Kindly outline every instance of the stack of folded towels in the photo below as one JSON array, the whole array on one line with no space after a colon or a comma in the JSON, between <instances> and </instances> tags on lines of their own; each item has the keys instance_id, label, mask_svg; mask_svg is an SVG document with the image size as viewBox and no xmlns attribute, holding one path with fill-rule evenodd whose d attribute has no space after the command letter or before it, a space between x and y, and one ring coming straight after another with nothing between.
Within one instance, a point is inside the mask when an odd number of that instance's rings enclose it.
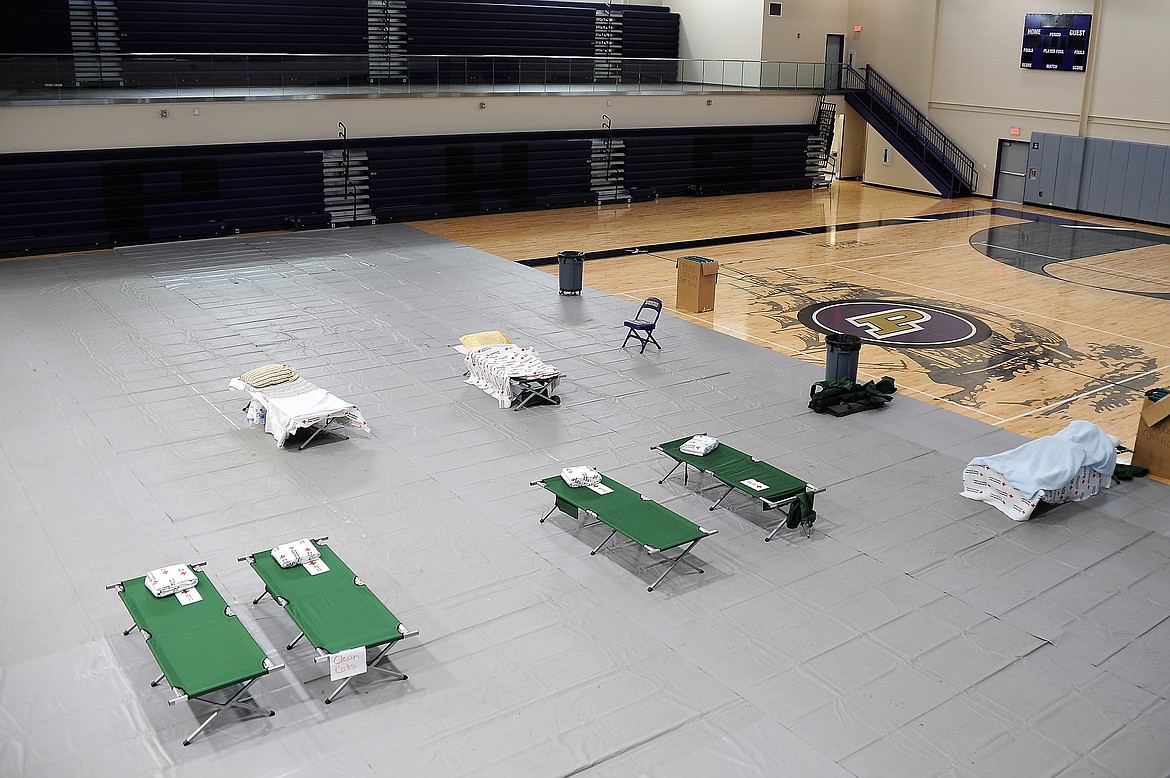
<instances>
[{"instance_id":1,"label":"stack of folded towels","mask_svg":"<svg viewBox=\"0 0 1170 778\"><path fill-rule=\"evenodd\" d=\"M309 538L306 538L277 546L272 549L272 555L282 568L287 568L312 562L320 558L321 554Z\"/></svg>"},{"instance_id":2,"label":"stack of folded towels","mask_svg":"<svg viewBox=\"0 0 1170 778\"><path fill-rule=\"evenodd\" d=\"M592 467L585 466L564 468L561 473L562 478L570 487L593 486L601 484L602 480L601 474Z\"/></svg>"},{"instance_id":3,"label":"stack of folded towels","mask_svg":"<svg viewBox=\"0 0 1170 778\"><path fill-rule=\"evenodd\" d=\"M162 598L196 587L198 583L198 579L195 573L186 565L172 565L149 572L145 577L145 584L148 589L155 597Z\"/></svg>"},{"instance_id":4,"label":"stack of folded towels","mask_svg":"<svg viewBox=\"0 0 1170 778\"><path fill-rule=\"evenodd\" d=\"M714 450L718 445L718 439L704 435L696 435L680 446L680 451L685 454L696 456L704 456Z\"/></svg>"}]
</instances>

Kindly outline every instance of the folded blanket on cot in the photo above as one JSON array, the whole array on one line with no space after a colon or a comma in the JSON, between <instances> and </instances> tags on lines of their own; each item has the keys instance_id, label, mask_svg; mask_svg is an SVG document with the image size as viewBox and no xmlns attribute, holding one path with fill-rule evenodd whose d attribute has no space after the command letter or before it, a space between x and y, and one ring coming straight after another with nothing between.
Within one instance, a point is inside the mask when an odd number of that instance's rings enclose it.
<instances>
[{"instance_id":1,"label":"folded blanket on cot","mask_svg":"<svg viewBox=\"0 0 1170 778\"><path fill-rule=\"evenodd\" d=\"M705 456L718 447L719 443L717 439L704 435L696 435L684 443L680 447L680 452L695 456Z\"/></svg>"},{"instance_id":2,"label":"folded blanket on cot","mask_svg":"<svg viewBox=\"0 0 1170 778\"><path fill-rule=\"evenodd\" d=\"M602 475L592 467L585 466L564 468L560 475L569 487L595 486L602 483Z\"/></svg>"},{"instance_id":3,"label":"folded blanket on cot","mask_svg":"<svg viewBox=\"0 0 1170 778\"><path fill-rule=\"evenodd\" d=\"M160 598L170 596L178 592L196 587L198 583L198 577L186 564L179 564L153 570L146 575L144 582L147 589L156 597Z\"/></svg>"},{"instance_id":4,"label":"folded blanket on cot","mask_svg":"<svg viewBox=\"0 0 1170 778\"><path fill-rule=\"evenodd\" d=\"M996 455L974 458L964 471L962 496L987 502L1015 520L1028 519L1039 500L1055 503L1087 499L1097 493L1101 487L1108 488L1116 463L1116 450L1112 439L1098 427L1087 421L1074 421L1055 435L1029 441L1014 449Z\"/></svg>"},{"instance_id":5,"label":"folded blanket on cot","mask_svg":"<svg viewBox=\"0 0 1170 778\"><path fill-rule=\"evenodd\" d=\"M288 568L314 561L322 555L309 538L299 540L277 546L272 549L271 553L281 568Z\"/></svg>"}]
</instances>

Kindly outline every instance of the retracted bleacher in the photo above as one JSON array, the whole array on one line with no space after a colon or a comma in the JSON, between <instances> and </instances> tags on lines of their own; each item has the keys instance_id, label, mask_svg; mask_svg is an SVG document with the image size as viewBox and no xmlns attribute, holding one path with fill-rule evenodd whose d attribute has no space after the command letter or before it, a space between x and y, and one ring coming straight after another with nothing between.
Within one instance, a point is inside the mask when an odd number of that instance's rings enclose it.
<instances>
[{"instance_id":1,"label":"retracted bleacher","mask_svg":"<svg viewBox=\"0 0 1170 778\"><path fill-rule=\"evenodd\" d=\"M304 222L319 223L325 207L320 150L256 150L219 153L207 146L197 149L153 149L10 155L0 160L0 256L91 248L293 227Z\"/></svg>"},{"instance_id":2,"label":"retracted bleacher","mask_svg":"<svg viewBox=\"0 0 1170 778\"><path fill-rule=\"evenodd\" d=\"M337 143L298 143L5 155L0 160L0 255L17 255L277 229L328 225L322 155ZM366 139L359 141L369 166L369 208L382 221L594 204L599 196L591 188L592 130ZM623 131L625 184L635 199L812 187L804 162L809 126L740 127L642 129Z\"/></svg>"}]
</instances>

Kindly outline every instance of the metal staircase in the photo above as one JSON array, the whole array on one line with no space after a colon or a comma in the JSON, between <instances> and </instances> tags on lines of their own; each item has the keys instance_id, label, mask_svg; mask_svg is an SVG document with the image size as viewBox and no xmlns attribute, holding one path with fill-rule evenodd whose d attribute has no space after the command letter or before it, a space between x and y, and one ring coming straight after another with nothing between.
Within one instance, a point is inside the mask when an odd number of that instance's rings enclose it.
<instances>
[{"instance_id":1,"label":"metal staircase","mask_svg":"<svg viewBox=\"0 0 1170 778\"><path fill-rule=\"evenodd\" d=\"M407 79L407 60L406 5L405 0L368 0L367 16L369 72L369 81L395 81L405 83Z\"/></svg>"},{"instance_id":2,"label":"metal staircase","mask_svg":"<svg viewBox=\"0 0 1170 778\"><path fill-rule=\"evenodd\" d=\"M603 115L602 127L605 131L605 137L592 139L590 160L591 172L591 191L597 195L597 205L619 202L632 202L632 195L625 186L625 145L622 139L612 137L610 116Z\"/></svg>"},{"instance_id":3,"label":"metal staircase","mask_svg":"<svg viewBox=\"0 0 1170 778\"><path fill-rule=\"evenodd\" d=\"M79 87L109 84L121 86L123 82L120 57L118 17L116 0L69 0L68 7L74 65L74 85Z\"/></svg>"},{"instance_id":4,"label":"metal staircase","mask_svg":"<svg viewBox=\"0 0 1170 778\"><path fill-rule=\"evenodd\" d=\"M594 81L600 83L616 83L620 81L622 64L622 12L606 8L595 11L594 31Z\"/></svg>"},{"instance_id":5,"label":"metal staircase","mask_svg":"<svg viewBox=\"0 0 1170 778\"><path fill-rule=\"evenodd\" d=\"M871 67L867 65L862 72L846 66L843 87L846 101L904 157L945 197L967 196L977 189L978 177L974 161L964 153L935 125Z\"/></svg>"},{"instance_id":6,"label":"metal staircase","mask_svg":"<svg viewBox=\"0 0 1170 778\"><path fill-rule=\"evenodd\" d=\"M812 188L828 188L836 176L835 159L831 154L836 115L836 105L825 101L824 94L818 98L815 121L816 132L809 137L806 153L806 171L812 180Z\"/></svg>"}]
</instances>

